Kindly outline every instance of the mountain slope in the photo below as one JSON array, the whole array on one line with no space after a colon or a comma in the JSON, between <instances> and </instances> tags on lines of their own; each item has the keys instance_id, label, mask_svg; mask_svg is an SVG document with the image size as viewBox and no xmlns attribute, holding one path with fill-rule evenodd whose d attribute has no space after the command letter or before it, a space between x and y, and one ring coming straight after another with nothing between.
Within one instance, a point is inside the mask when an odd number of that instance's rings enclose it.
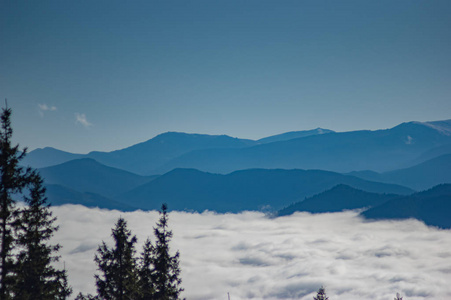
<instances>
[{"instance_id":1,"label":"mountain slope","mask_svg":"<svg viewBox=\"0 0 451 300\"><path fill-rule=\"evenodd\" d=\"M422 221L426 224L443 228L451 228L451 185L449 184L437 186L427 191L414 194L410 196L394 199L361 213L361 215L368 219L374 219L378 220L385 219L403 219L414 218Z\"/></svg>"},{"instance_id":2,"label":"mountain slope","mask_svg":"<svg viewBox=\"0 0 451 300\"><path fill-rule=\"evenodd\" d=\"M391 172L379 173L369 171L355 172L348 173L351 175L359 177L367 180L374 181L397 184L409 187L416 190L422 190L427 189L439 184L447 183L451 183L451 154L447 154L432 159L415 166L409 168L392 171Z\"/></svg>"},{"instance_id":3,"label":"mountain slope","mask_svg":"<svg viewBox=\"0 0 451 300\"><path fill-rule=\"evenodd\" d=\"M277 215L280 216L290 215L298 211L304 211L314 213L335 212L372 207L383 203L391 199L400 197L399 195L393 194L382 194L366 192L362 190L356 189L346 185L340 184L324 192L313 196L300 202L295 203L279 211Z\"/></svg>"},{"instance_id":4,"label":"mountain slope","mask_svg":"<svg viewBox=\"0 0 451 300\"><path fill-rule=\"evenodd\" d=\"M109 197L122 193L152 180L152 177L147 177L141 176L128 172L114 168L105 166L92 159L83 158L71 161L55 166L39 169L39 171L45 180L45 184L58 184L82 192L87 192L94 193Z\"/></svg>"},{"instance_id":5,"label":"mountain slope","mask_svg":"<svg viewBox=\"0 0 451 300\"><path fill-rule=\"evenodd\" d=\"M103 164L143 175L156 174L163 174L176 168L193 168L208 172L225 174L238 170L253 168L320 169L341 172L368 170L384 172L411 166L413 161L417 160L430 151L444 154L451 141L451 120L426 123L414 122L404 123L391 129L371 131L360 131L320 134L328 131L320 129L296 132L290 132L262 139L258 141L239 139L226 136L218 136L169 132L158 136L145 142L120 150L109 152L94 152L84 155L73 154L49 148L33 150L25 162L34 167L48 166L76 158L92 158Z\"/></svg>"},{"instance_id":6,"label":"mountain slope","mask_svg":"<svg viewBox=\"0 0 451 300\"><path fill-rule=\"evenodd\" d=\"M155 170L163 164L183 154L198 149L227 148L242 148L250 145L254 145L255 141L234 138L224 135L214 135L192 134L173 132L169 132L157 136L150 140L124 149L111 152L90 152L87 157L93 158L106 165L118 168L142 175L156 174Z\"/></svg>"},{"instance_id":7,"label":"mountain slope","mask_svg":"<svg viewBox=\"0 0 451 300\"><path fill-rule=\"evenodd\" d=\"M257 140L258 144L262 144L276 142L289 140L299 138L310 136L314 135L323 134L334 132L334 131L327 129L317 128L317 129L302 131L296 131L288 132L272 136L271 136Z\"/></svg>"},{"instance_id":8,"label":"mountain slope","mask_svg":"<svg viewBox=\"0 0 451 300\"><path fill-rule=\"evenodd\" d=\"M438 129L427 124L416 122L409 122L387 130L367 131L358 131L317 135L237 149L213 149L192 151L173 160L158 169L159 173L164 173L175 168L193 168L208 172L226 174L238 169L261 168L281 168L320 169L341 172L348 172L358 170L369 170L382 171L393 170L417 157L422 153L432 148L451 143L451 136L442 128Z\"/></svg>"},{"instance_id":9,"label":"mountain slope","mask_svg":"<svg viewBox=\"0 0 451 300\"><path fill-rule=\"evenodd\" d=\"M27 154L21 164L25 166L31 166L34 168L41 168L59 164L72 160L81 158L85 155L79 154L75 154L48 147L45 148L39 148L34 150Z\"/></svg>"},{"instance_id":10,"label":"mountain slope","mask_svg":"<svg viewBox=\"0 0 451 300\"><path fill-rule=\"evenodd\" d=\"M189 210L202 211L207 209L219 212L236 212L246 210L278 209L297 201L331 188L338 184L346 184L366 191L386 193L409 194L413 191L405 187L366 181L352 176L346 176L338 173L316 170L285 170L277 169L273 170L257 169L238 171L225 175L212 174L192 169L176 169L161 176L148 183L121 195L118 200L143 209L157 209L161 203L167 203L173 210Z\"/></svg>"},{"instance_id":11,"label":"mountain slope","mask_svg":"<svg viewBox=\"0 0 451 300\"><path fill-rule=\"evenodd\" d=\"M450 154L451 154L451 144L446 144L430 149L423 153L413 161L407 166L405 167L409 167L414 166L429 160L443 155Z\"/></svg>"},{"instance_id":12,"label":"mountain slope","mask_svg":"<svg viewBox=\"0 0 451 300\"><path fill-rule=\"evenodd\" d=\"M48 184L46 187L46 196L48 200L53 206L57 206L67 204L77 204L82 205L88 207L95 207L109 209L114 209L122 211L133 211L137 209L131 206L102 196L94 193L82 193L60 185Z\"/></svg>"},{"instance_id":13,"label":"mountain slope","mask_svg":"<svg viewBox=\"0 0 451 300\"><path fill-rule=\"evenodd\" d=\"M224 148L239 148L246 147L257 144L257 142L250 140L234 138L224 135L191 134L175 132L168 132L159 135L147 141L123 149L110 152L102 152L94 151L87 154L75 154L66 152L51 148L37 149L29 153L24 161L24 165L29 165L35 168L40 168L47 167L67 162L74 159L87 158L92 158L105 165L122 169L134 173L144 175L155 174L155 169L159 167L163 164L185 153L199 149Z\"/></svg>"}]
</instances>

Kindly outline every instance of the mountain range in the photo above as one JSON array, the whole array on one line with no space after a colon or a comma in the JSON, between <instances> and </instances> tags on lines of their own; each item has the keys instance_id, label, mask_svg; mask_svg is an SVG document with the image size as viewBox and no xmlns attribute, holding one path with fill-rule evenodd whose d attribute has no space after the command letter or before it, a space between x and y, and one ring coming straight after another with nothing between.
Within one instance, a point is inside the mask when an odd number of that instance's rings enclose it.
<instances>
[{"instance_id":1,"label":"mountain range","mask_svg":"<svg viewBox=\"0 0 451 300\"><path fill-rule=\"evenodd\" d=\"M402 124L391 129L372 131L358 131L338 133L329 133L318 135L311 135L306 137L236 149L207 149L192 151L170 161L158 169L161 173L176 168L193 168L208 172L219 173L228 173L236 170L254 168L282 168L319 169L340 172L347 172L363 170L371 170L379 172L390 171L407 166L425 152L431 149L451 143L451 136L448 130L451 126L451 121L442 121L444 122L424 123L411 122ZM447 130L441 130L445 126Z\"/></svg>"},{"instance_id":2,"label":"mountain range","mask_svg":"<svg viewBox=\"0 0 451 300\"><path fill-rule=\"evenodd\" d=\"M234 171L253 168L312 169L319 169L337 172L347 172L369 170L380 172L386 172L409 167L433 158L433 150L438 151L442 155L451 153L446 151L451 150L451 120L431 122L414 122L404 123L390 129L370 131L335 132L320 128L313 130L287 133L258 140L239 139L226 136L217 136L169 132L157 136L145 142L123 149L110 152L92 152L83 155L70 153L50 148L37 149L29 153L24 164L39 168L54 165L77 158L92 158L105 165L142 175L150 175L163 174L177 168L191 168L212 173L227 174Z\"/></svg>"},{"instance_id":3,"label":"mountain range","mask_svg":"<svg viewBox=\"0 0 451 300\"><path fill-rule=\"evenodd\" d=\"M156 176L142 176L115 168L106 166L93 159L87 158L73 160L54 166L39 169L40 173L45 179L46 184L56 184L70 188L78 191L95 193L107 197L111 197L135 188L152 180Z\"/></svg>"},{"instance_id":4,"label":"mountain range","mask_svg":"<svg viewBox=\"0 0 451 300\"><path fill-rule=\"evenodd\" d=\"M422 221L426 224L442 228L451 228L451 220L450 216L451 208L451 184L442 184L425 191L402 197L392 199L380 205L374 207L362 212L362 216L368 219L374 219L378 220L383 219L394 219L396 220L414 218Z\"/></svg>"},{"instance_id":5,"label":"mountain range","mask_svg":"<svg viewBox=\"0 0 451 300\"><path fill-rule=\"evenodd\" d=\"M399 184L419 191L424 190L436 185L444 183L451 183L451 154L446 154L431 159L412 167L382 173L378 173L373 171L368 171L352 172L347 174L367 180L381 182Z\"/></svg>"},{"instance_id":6,"label":"mountain range","mask_svg":"<svg viewBox=\"0 0 451 300\"><path fill-rule=\"evenodd\" d=\"M76 203L81 201L80 195L73 194L74 190L84 194L95 195L101 197L99 207L120 208L117 204L121 203L128 206L143 209L157 209L163 203L167 203L173 210L193 210L197 211L210 210L221 212L235 212L245 210L278 209L286 205L317 193L339 184L347 184L368 191L386 193L409 194L415 191L403 186L369 181L353 176L328 171L312 170L254 169L238 171L226 175L203 172L193 169L176 169L160 176L141 176L118 169L105 166L92 159L77 159L55 166L38 169L45 180L46 184L60 187L61 196L56 189L48 198L53 202L58 201L58 197L66 199L69 203L69 196L73 195Z\"/></svg>"},{"instance_id":7,"label":"mountain range","mask_svg":"<svg viewBox=\"0 0 451 300\"><path fill-rule=\"evenodd\" d=\"M330 189L284 208L278 211L277 216L283 216L292 214L295 212L301 211L313 213L338 212L345 210L363 209L373 207L384 203L392 199L401 197L397 194L375 193L369 192L354 188L348 185L340 184Z\"/></svg>"},{"instance_id":8,"label":"mountain range","mask_svg":"<svg viewBox=\"0 0 451 300\"><path fill-rule=\"evenodd\" d=\"M441 184L422 192L414 193L410 195L404 196L393 194L381 194L368 192L345 185L338 185L328 190L291 205L282 209L277 212L276 216L283 216L290 215L296 212L306 212L315 213L336 212L347 210L359 209L364 210L359 214L363 217L370 220L386 220L384 219L399 220L413 218L423 221L425 224L447 229L451 228L451 220L450 216L451 208L451 184Z\"/></svg>"},{"instance_id":9,"label":"mountain range","mask_svg":"<svg viewBox=\"0 0 451 300\"><path fill-rule=\"evenodd\" d=\"M451 120L431 122L408 122L385 130L340 132L319 128L311 130L289 132L256 140L242 139L222 135L218 136L172 132L161 134L147 141L119 150L108 152L91 152L87 154L75 154L51 148L37 149L28 153L23 163L39 169L45 180L50 201L56 205L68 203L127 211L137 209L157 209L165 201L171 209L195 211L212 210L219 212L236 212L246 210L279 210L295 202L298 206L289 209L304 209L314 212L371 207L394 198L400 198L439 184L451 183ZM326 200L332 196L336 199L328 204Z\"/></svg>"},{"instance_id":10,"label":"mountain range","mask_svg":"<svg viewBox=\"0 0 451 300\"><path fill-rule=\"evenodd\" d=\"M145 184L119 196L118 199L131 205L145 209L157 209L160 203L167 203L172 209L181 210L193 210L197 211L212 210L219 212L236 212L246 210L280 209L290 203L300 200L334 186L338 184L346 184L369 191L385 193L410 194L412 190L401 186L368 181L355 177L327 171L315 170L250 169L239 171L224 175L208 173L193 169L175 169Z\"/></svg>"}]
</instances>

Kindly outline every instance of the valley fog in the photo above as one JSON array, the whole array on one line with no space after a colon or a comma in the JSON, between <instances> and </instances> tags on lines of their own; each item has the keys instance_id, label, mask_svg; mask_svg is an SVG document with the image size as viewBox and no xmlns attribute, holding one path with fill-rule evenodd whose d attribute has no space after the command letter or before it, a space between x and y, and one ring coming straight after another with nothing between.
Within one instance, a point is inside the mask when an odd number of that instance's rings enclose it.
<instances>
[{"instance_id":1,"label":"valley fog","mask_svg":"<svg viewBox=\"0 0 451 300\"><path fill-rule=\"evenodd\" d=\"M417 220L368 222L360 218L356 212L350 211L339 213L319 214L297 213L291 216L271 219L261 213L253 212L230 214L171 212L169 216L169 227L175 236L170 244L172 252L180 251L182 287L186 290L181 295L190 300L213 299L227 299L227 292L232 300L249 299L312 299L318 289L324 285L330 300L351 299L393 299L398 291L406 300L429 299L451 299L451 231L428 227ZM126 219L133 234L138 237L137 253L141 253L144 242L148 236L154 241L153 228L158 218L158 212L124 212L94 209L73 205L51 208L57 217L60 228L51 241L62 245L60 266L65 265L69 275L69 282L74 289L73 298L80 292L94 294L96 266L93 259L99 244L104 241L111 245L111 229L120 216Z\"/></svg>"}]
</instances>

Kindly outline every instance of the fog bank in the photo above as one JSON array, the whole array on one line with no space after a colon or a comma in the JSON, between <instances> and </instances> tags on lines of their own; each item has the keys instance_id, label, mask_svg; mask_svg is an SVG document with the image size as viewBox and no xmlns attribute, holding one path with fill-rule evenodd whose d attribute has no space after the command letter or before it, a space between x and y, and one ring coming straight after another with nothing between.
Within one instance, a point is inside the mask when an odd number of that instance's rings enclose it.
<instances>
[{"instance_id":1,"label":"fog bank","mask_svg":"<svg viewBox=\"0 0 451 300\"><path fill-rule=\"evenodd\" d=\"M451 299L451 231L432 228L414 220L368 222L361 219L356 212L311 215L306 212L271 220L258 212L246 212L238 214L227 214L170 212L169 225L174 234L171 249L180 251L184 296L190 300L213 299L226 299L229 292L232 300L249 299L311 299L320 286L324 285L330 300L375 299L392 300L397 292L401 293L405 300L428 299ZM69 280L74 290L74 297L79 291L95 293L95 284L93 276L97 268L93 260L96 250L101 241L111 243L111 230L120 215L126 219L131 230L139 238L138 253L148 235L153 240L153 227L158 219L158 212L121 212L86 208L81 206L68 205L53 208L60 227L53 240L62 244L61 255L69 274Z\"/></svg>"}]
</instances>

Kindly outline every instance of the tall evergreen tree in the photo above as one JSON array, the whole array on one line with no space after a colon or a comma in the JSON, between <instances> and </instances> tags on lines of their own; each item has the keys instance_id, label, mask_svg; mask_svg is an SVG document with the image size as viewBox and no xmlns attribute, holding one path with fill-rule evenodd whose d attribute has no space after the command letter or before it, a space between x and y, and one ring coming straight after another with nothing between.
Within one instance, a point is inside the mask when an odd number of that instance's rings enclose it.
<instances>
[{"instance_id":1,"label":"tall evergreen tree","mask_svg":"<svg viewBox=\"0 0 451 300\"><path fill-rule=\"evenodd\" d=\"M134 300L139 299L139 291L138 280L137 263L135 257L135 245L137 241L136 237L131 235L131 231L127 227L126 221L121 217L116 224L116 226L112 231L112 236L116 245L111 249L103 242L98 249L98 253L95 257L95 261L98 265L98 269L103 274L99 275L95 275L98 295L99 299L112 300Z\"/></svg>"},{"instance_id":2,"label":"tall evergreen tree","mask_svg":"<svg viewBox=\"0 0 451 300\"><path fill-rule=\"evenodd\" d=\"M153 249L153 263L154 269L152 275L152 280L155 286L155 299L164 300L174 300L179 299L180 293L184 290L180 287L181 283L179 261L179 252L177 251L175 255L171 256L169 246L172 236L172 231L168 230L168 218L167 205L163 203L160 213L160 218L154 230L154 232L156 239L155 245Z\"/></svg>"},{"instance_id":3,"label":"tall evergreen tree","mask_svg":"<svg viewBox=\"0 0 451 300\"><path fill-rule=\"evenodd\" d=\"M35 171L31 177L30 192L30 196L25 198L28 205L21 211L20 218L17 243L20 248L20 251L17 257L16 276L16 280L14 288L14 298L26 300L37 299L44 300L65 299L71 294L72 290L68 285L66 270L58 270L51 264L58 261L60 257L54 254L61 248L59 244L49 246L48 242L58 228L57 226L53 225L56 220L53 216L45 194L46 189L43 185L42 177Z\"/></svg>"},{"instance_id":4,"label":"tall evergreen tree","mask_svg":"<svg viewBox=\"0 0 451 300\"><path fill-rule=\"evenodd\" d=\"M136 237L132 235L124 219L120 218L111 233L115 243L114 247L110 249L104 241L100 246L94 259L101 274L95 276L97 288L97 296L78 294L75 300L132 300L178 300L182 290L181 285L179 262L179 252L171 256L169 246L172 236L172 231L168 230L168 217L167 206L163 204L160 214L160 218L154 229L156 241L154 246L148 238L138 261L135 257L135 245L137 241Z\"/></svg>"},{"instance_id":5,"label":"tall evergreen tree","mask_svg":"<svg viewBox=\"0 0 451 300\"><path fill-rule=\"evenodd\" d=\"M330 299L326 296L325 288L323 287L322 287L318 290L316 297L313 297L314 300L326 300Z\"/></svg>"},{"instance_id":6,"label":"tall evergreen tree","mask_svg":"<svg viewBox=\"0 0 451 300\"><path fill-rule=\"evenodd\" d=\"M138 269L139 275L139 286L141 293L140 300L146 300L155 299L155 285L153 281L154 267L153 268L154 259L153 254L154 256L154 248L150 240L151 239L147 239L143 247L143 252L141 253L140 262Z\"/></svg>"},{"instance_id":7,"label":"tall evergreen tree","mask_svg":"<svg viewBox=\"0 0 451 300\"><path fill-rule=\"evenodd\" d=\"M2 111L0 118L1 125L0 138L0 244L0 300L4 300L11 299L12 286L14 282L13 272L14 268L13 250L14 246L17 209L15 206L15 201L12 197L13 194L20 193L24 187L28 184L31 168L22 168L19 164L26 154L26 149L19 151L19 145L13 146L11 141L13 132L11 125L11 118L12 110L6 107Z\"/></svg>"}]
</instances>

